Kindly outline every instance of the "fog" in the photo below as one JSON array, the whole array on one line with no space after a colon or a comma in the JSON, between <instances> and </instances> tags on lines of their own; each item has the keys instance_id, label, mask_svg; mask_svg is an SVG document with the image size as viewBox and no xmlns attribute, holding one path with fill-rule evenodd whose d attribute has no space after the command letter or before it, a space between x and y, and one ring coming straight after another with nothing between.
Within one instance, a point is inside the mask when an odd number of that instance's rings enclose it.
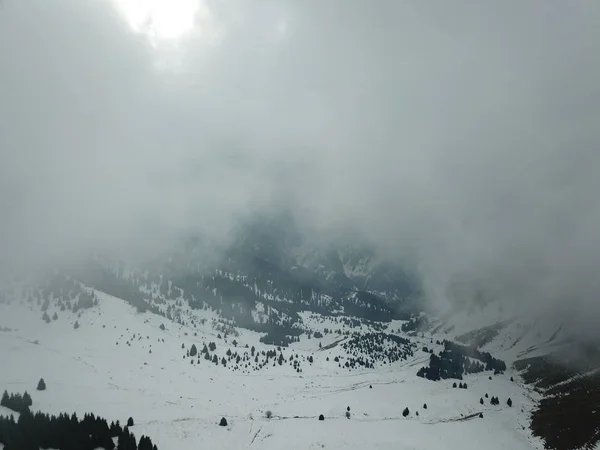
<instances>
[{"instance_id":1,"label":"fog","mask_svg":"<svg viewBox=\"0 0 600 450\"><path fill-rule=\"evenodd\" d=\"M598 306L600 254L600 4L587 1L506 2L338 1L172 1L162 14L174 14L168 25L135 26L116 1L3 0L0 4L0 257L3 265L64 261L98 249L150 254L193 232L220 240L248 214L291 209L311 233L359 231L390 257L414 257L429 300L444 302L455 279L475 280L492 297L536 308L564 306L600 313ZM194 28L173 38L188 22Z\"/></svg>"}]
</instances>

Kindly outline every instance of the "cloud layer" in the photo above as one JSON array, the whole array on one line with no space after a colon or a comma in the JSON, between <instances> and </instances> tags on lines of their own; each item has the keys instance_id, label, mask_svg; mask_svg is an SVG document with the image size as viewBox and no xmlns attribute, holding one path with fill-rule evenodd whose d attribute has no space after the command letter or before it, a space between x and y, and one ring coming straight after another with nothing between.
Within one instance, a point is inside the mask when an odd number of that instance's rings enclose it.
<instances>
[{"instance_id":1,"label":"cloud layer","mask_svg":"<svg viewBox=\"0 0 600 450\"><path fill-rule=\"evenodd\" d=\"M132 29L113 2L29 1L6 0L0 4L0 224L3 263L60 260L97 248L152 251L187 233L198 232L220 237L247 213L290 207L313 229L359 230L383 250L395 255L415 255L430 298L444 300L449 283L458 277L481 280L490 296L591 305L598 304L600 255L600 84L600 6L588 1L530 3L511 1L491 5L469 0L453 3L338 1L198 1L195 29L178 41L153 40Z\"/></svg>"}]
</instances>

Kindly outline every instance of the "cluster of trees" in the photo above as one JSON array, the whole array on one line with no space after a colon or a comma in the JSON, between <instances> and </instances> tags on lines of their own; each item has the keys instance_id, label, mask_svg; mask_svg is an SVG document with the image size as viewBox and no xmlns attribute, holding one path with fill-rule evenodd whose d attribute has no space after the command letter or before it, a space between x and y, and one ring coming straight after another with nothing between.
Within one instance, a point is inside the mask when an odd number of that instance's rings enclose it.
<instances>
[{"instance_id":1,"label":"cluster of trees","mask_svg":"<svg viewBox=\"0 0 600 450\"><path fill-rule=\"evenodd\" d=\"M419 332L425 330L429 327L429 321L427 317L423 315L418 315L420 316L415 316L410 318L406 323L402 324L401 329L404 333L413 332Z\"/></svg>"},{"instance_id":2,"label":"cluster of trees","mask_svg":"<svg viewBox=\"0 0 600 450\"><path fill-rule=\"evenodd\" d=\"M451 378L462 380L464 374L475 373L481 372L485 370L493 370L495 374L501 373L506 370L506 364L501 360L494 358L487 352L481 352L474 347L460 345L444 339L444 349L439 355L431 354L428 366L420 368L417 373L418 376L434 381ZM479 362L473 360L479 360Z\"/></svg>"},{"instance_id":3,"label":"cluster of trees","mask_svg":"<svg viewBox=\"0 0 600 450\"><path fill-rule=\"evenodd\" d=\"M302 331L296 327L289 328L274 326L268 331L266 335L262 336L259 340L260 342L265 344L286 347L288 347L291 343L300 341L299 335Z\"/></svg>"},{"instance_id":4,"label":"cluster of trees","mask_svg":"<svg viewBox=\"0 0 600 450\"><path fill-rule=\"evenodd\" d=\"M216 365L220 364L233 370L241 370L246 372L259 370L269 365L273 366L280 365L287 363L298 373L302 373L301 362L313 363L314 359L312 355L306 356L295 354L289 354L289 357L284 354L282 346L266 351L257 351L253 345L250 349L246 344L245 350L237 347L230 348L226 351L225 356L220 357L216 353L210 354L216 350L216 344L211 341L208 345L204 344L202 350L198 352L198 347L194 344L189 348L183 356L184 359L189 357L191 364L200 364L202 359L209 361ZM185 344L182 344L182 349L185 349Z\"/></svg>"},{"instance_id":5,"label":"cluster of trees","mask_svg":"<svg viewBox=\"0 0 600 450\"><path fill-rule=\"evenodd\" d=\"M374 368L376 363L388 364L401 360L406 360L409 356L413 356L416 345L409 340L395 335L380 332L376 333L367 333L363 334L355 332L342 346L348 353L348 357L344 366L350 369L358 367ZM334 360L339 363L339 356Z\"/></svg>"},{"instance_id":6,"label":"cluster of trees","mask_svg":"<svg viewBox=\"0 0 600 450\"><path fill-rule=\"evenodd\" d=\"M0 416L0 441L4 446L4 450L35 450L51 448L61 450L93 450L100 448L107 450L116 449L112 438L118 438L117 450L158 450L149 437L142 436L138 443L127 427L123 427L117 422L112 422L109 426L106 420L93 414L86 414L82 420L78 419L76 415L61 414L57 416L45 414L39 412L34 414L27 410L23 410L16 422L13 416L9 417Z\"/></svg>"},{"instance_id":7,"label":"cluster of trees","mask_svg":"<svg viewBox=\"0 0 600 450\"><path fill-rule=\"evenodd\" d=\"M0 401L0 405L16 412L21 413L28 411L30 406L32 405L32 399L30 395L25 391L24 395L18 394L10 394L5 390L2 396Z\"/></svg>"},{"instance_id":8,"label":"cluster of trees","mask_svg":"<svg viewBox=\"0 0 600 450\"><path fill-rule=\"evenodd\" d=\"M35 288L28 292L28 299L30 303L36 301L43 313L41 318L48 324L51 320L58 321L58 315L57 310L64 311L68 309L75 313L82 309L91 308L98 305L98 300L94 292L82 286L78 281L64 275L58 274L46 279L41 288ZM56 309L52 314L50 310L51 306Z\"/></svg>"}]
</instances>

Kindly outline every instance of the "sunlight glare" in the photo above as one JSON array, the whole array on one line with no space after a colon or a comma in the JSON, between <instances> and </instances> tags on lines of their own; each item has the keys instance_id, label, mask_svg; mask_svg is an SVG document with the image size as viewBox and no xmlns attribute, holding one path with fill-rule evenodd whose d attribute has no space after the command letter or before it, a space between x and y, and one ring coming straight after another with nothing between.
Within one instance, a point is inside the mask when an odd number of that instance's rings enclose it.
<instances>
[{"instance_id":1,"label":"sunlight glare","mask_svg":"<svg viewBox=\"0 0 600 450\"><path fill-rule=\"evenodd\" d=\"M146 35L152 45L157 47L160 43L179 40L193 31L199 13L207 14L206 6L199 0L114 0L120 12L134 32Z\"/></svg>"}]
</instances>

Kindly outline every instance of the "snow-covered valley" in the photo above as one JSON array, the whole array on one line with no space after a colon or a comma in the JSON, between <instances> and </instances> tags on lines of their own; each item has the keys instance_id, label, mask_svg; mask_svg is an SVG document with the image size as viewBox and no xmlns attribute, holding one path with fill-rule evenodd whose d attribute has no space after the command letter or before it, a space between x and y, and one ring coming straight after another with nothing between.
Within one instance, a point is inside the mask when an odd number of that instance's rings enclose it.
<instances>
[{"instance_id":1,"label":"snow-covered valley","mask_svg":"<svg viewBox=\"0 0 600 450\"><path fill-rule=\"evenodd\" d=\"M519 381L518 375L509 370L496 376L486 372L464 376L468 389L452 388L454 380L431 381L416 376L417 369L426 364L430 356L420 348L427 346L442 349L434 343L446 336L426 333L409 338L415 343L414 356L388 364L378 364L374 369L358 368L349 370L342 365L348 354L343 347L344 337L331 333L320 339L302 339L281 350L259 342L260 333L239 329L236 337L221 338L211 323L211 312L201 310L194 313L207 319L193 327L181 325L149 312L140 313L120 299L97 292L98 305L75 313L67 311L48 323L41 321L38 306L18 301L0 305L0 353L4 357L0 375L0 391L29 392L33 400L32 410L54 414L76 412L79 417L90 411L111 421L125 422L130 415L136 422L129 430L138 438L142 435L150 436L159 449L240 448L278 449L342 448L403 449L497 449L524 449L544 447L529 431L529 412L534 407L537 395ZM282 364L274 357L259 370L251 369L248 356L254 346L257 356L270 350L283 355ZM211 342L216 343L217 364L203 358L200 349ZM237 368L220 364L228 350L243 357ZM304 320L315 329L327 327L330 319L314 315ZM399 333L401 321L387 324L387 332ZM42 376L47 384L46 391L35 391L36 384ZM193 357L187 356L193 344L200 353ZM491 396L499 397L500 405L490 405ZM301 372L294 370L293 361L300 361ZM222 416L229 422L226 427L218 426ZM508 397L512 400L512 408L506 405ZM317 420L322 413L325 421ZM12 413L4 408L2 414Z\"/></svg>"}]
</instances>

